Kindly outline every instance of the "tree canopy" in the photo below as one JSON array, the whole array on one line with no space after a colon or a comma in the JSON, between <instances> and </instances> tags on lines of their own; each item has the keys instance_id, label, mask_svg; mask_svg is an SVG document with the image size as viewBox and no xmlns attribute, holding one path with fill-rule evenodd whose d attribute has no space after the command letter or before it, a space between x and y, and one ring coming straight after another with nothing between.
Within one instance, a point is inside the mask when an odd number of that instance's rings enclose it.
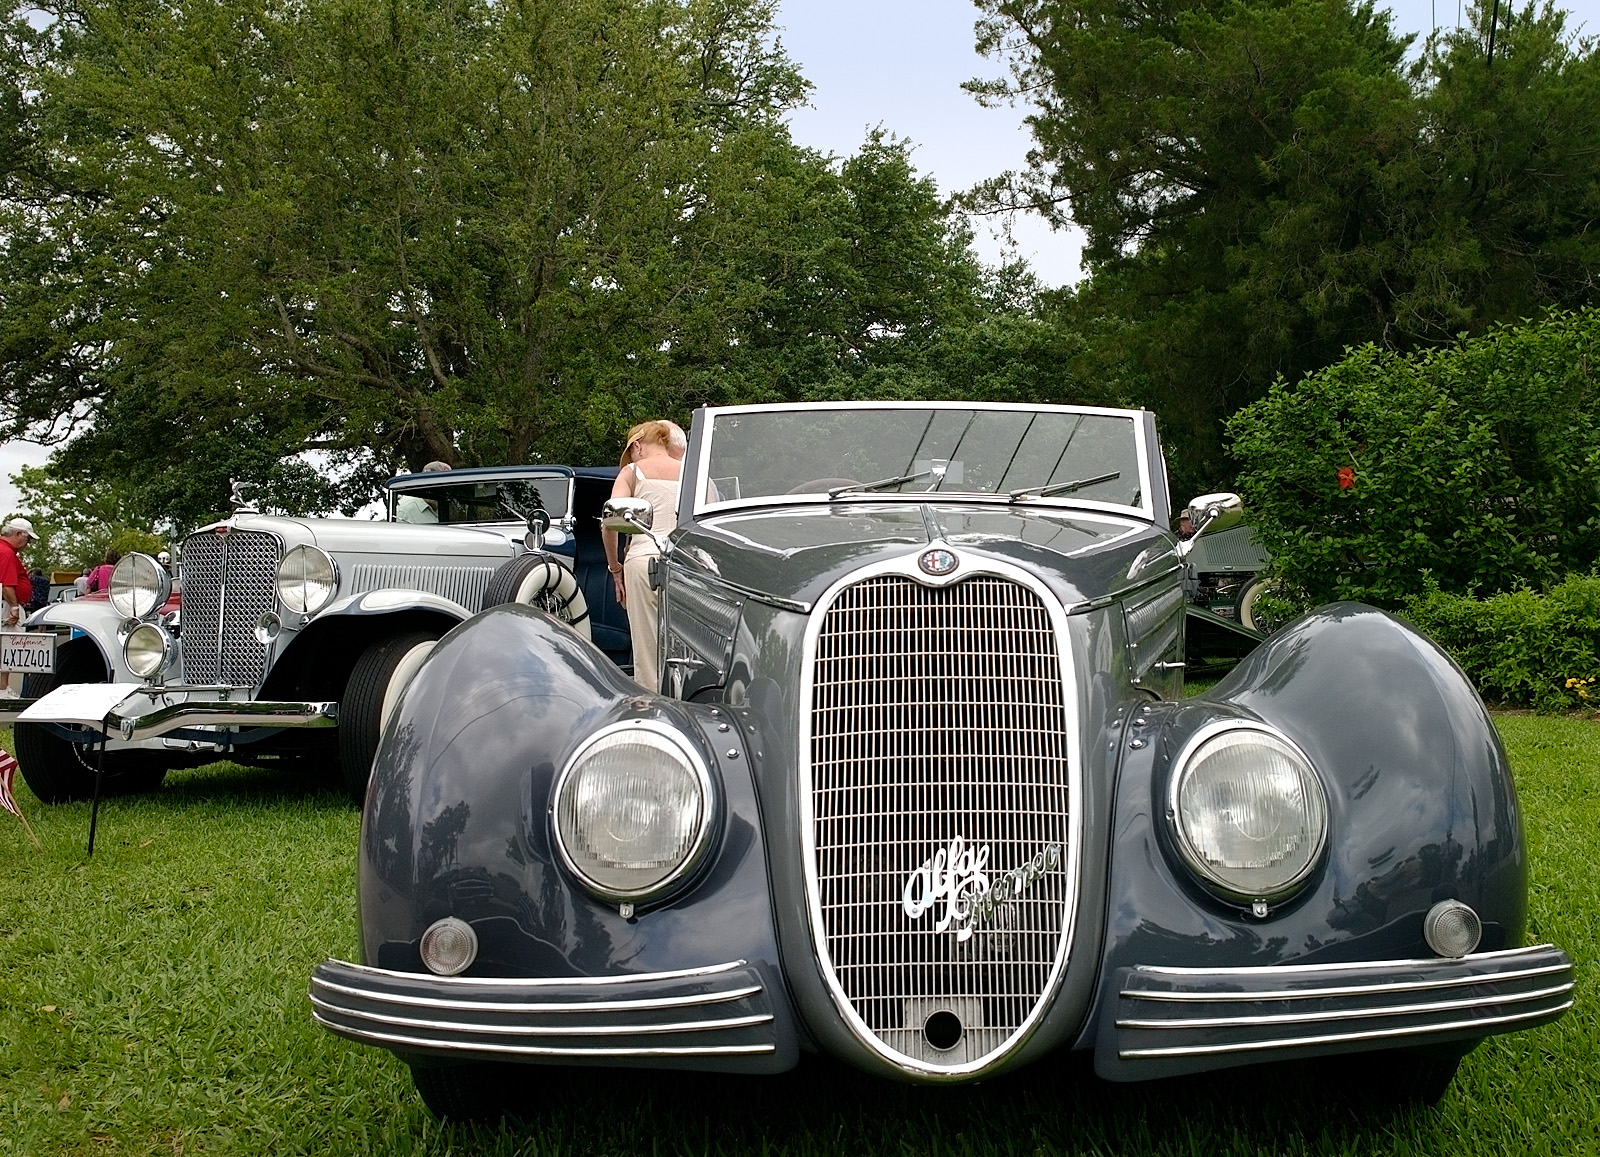
<instances>
[{"instance_id":1,"label":"tree canopy","mask_svg":"<svg viewBox=\"0 0 1600 1157\"><path fill-rule=\"evenodd\" d=\"M973 198L981 208L1027 206L1084 228L1089 278L1062 306L1086 329L1119 318L1117 355L1184 449L1181 474L1201 483L1226 476L1220 422L1282 376L1290 380L1337 360L1344 348L1368 342L1401 351L1440 344L1554 306L1576 307L1595 302L1600 250L1600 65L1591 42L1573 43L1556 9L1501 5L1492 65L1487 58L1488 9L1472 11L1473 23L1430 40L1414 58L1376 5L1339 0L979 0L986 14L980 46L1009 65L1009 77L972 86L985 100L1026 100L1035 141L1027 170L990 180Z\"/></svg>"},{"instance_id":2,"label":"tree canopy","mask_svg":"<svg viewBox=\"0 0 1600 1157\"><path fill-rule=\"evenodd\" d=\"M974 319L986 287L962 226L909 162L905 143L876 134L841 164L794 145L780 119L807 87L772 35L772 0L50 0L47 22L24 20L18 0L4 0L7 69L0 97L0 423L13 435L70 436L60 466L121 475L137 509L184 524L224 504L229 476L252 477L300 504L358 506L391 468L429 461L608 460L628 423L731 397L796 395L803 383L919 342L949 319Z\"/></svg>"}]
</instances>

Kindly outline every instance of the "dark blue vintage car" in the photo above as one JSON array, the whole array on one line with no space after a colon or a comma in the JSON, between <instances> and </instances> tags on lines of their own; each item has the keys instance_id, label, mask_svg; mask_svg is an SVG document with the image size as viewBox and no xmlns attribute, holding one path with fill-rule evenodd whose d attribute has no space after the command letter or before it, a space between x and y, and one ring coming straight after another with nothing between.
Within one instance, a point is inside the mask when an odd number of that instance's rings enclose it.
<instances>
[{"instance_id":1,"label":"dark blue vintage car","mask_svg":"<svg viewBox=\"0 0 1600 1157\"><path fill-rule=\"evenodd\" d=\"M1274 633L1206 695L1184 699L1185 554L1175 535L1155 420L1146 412L1068 407L862 403L703 409L693 422L676 530L660 540L662 693L642 689L591 643L527 605L490 609L450 631L421 666L382 738L365 807L359 865L363 964L327 960L312 978L313 1015L332 1031L401 1056L434 1112L471 1117L539 1096L536 1063L781 1072L815 1049L885 1077L932 1083L977 1081L1061 1050L1090 1050L1103 1077L1130 1080L1297 1057L1341 1056L1392 1094L1435 1099L1480 1039L1557 1019L1572 1002L1572 963L1558 947L1524 945L1528 866L1517 799L1501 745L1478 697L1446 655L1401 622L1363 605L1330 605ZM1238 520L1234 495L1197 498L1202 540ZM610 525L649 534L643 510L613 503Z\"/></svg>"}]
</instances>

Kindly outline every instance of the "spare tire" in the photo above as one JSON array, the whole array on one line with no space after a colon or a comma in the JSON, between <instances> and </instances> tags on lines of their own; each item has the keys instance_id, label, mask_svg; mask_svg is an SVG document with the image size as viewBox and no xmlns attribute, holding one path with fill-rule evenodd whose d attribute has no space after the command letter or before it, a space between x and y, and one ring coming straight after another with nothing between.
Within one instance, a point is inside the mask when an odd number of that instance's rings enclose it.
<instances>
[{"instance_id":1,"label":"spare tire","mask_svg":"<svg viewBox=\"0 0 1600 1157\"><path fill-rule=\"evenodd\" d=\"M1281 587L1277 579L1254 576L1241 586L1235 599L1236 619L1242 625L1268 635L1283 623L1279 617L1269 612L1260 602L1263 595L1270 596L1280 593Z\"/></svg>"},{"instance_id":2,"label":"spare tire","mask_svg":"<svg viewBox=\"0 0 1600 1157\"><path fill-rule=\"evenodd\" d=\"M531 552L505 563L492 575L485 591L481 610L512 603L532 606L562 621L586 639L591 637L588 605L571 566L559 556L545 552Z\"/></svg>"}]
</instances>

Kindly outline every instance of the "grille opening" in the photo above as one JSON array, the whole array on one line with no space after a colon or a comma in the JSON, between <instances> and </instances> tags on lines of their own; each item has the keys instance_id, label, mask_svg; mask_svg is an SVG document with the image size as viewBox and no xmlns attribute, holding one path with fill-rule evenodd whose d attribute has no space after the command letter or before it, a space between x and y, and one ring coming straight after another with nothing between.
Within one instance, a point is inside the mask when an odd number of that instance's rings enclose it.
<instances>
[{"instance_id":1,"label":"grille opening","mask_svg":"<svg viewBox=\"0 0 1600 1157\"><path fill-rule=\"evenodd\" d=\"M873 1037L902 1056L935 1066L965 1065L1000 1053L1045 997L1072 902L1063 861L1068 850L1070 751L1072 745L1059 650L1048 608L1033 590L1003 578L982 575L937 589L901 576L883 576L845 588L825 611L812 669L810 794L815 835L815 896L833 982ZM1050 868L1017 887L961 937L944 894L915 917L906 908L907 889L926 900L912 877L961 847L982 860L990 884L1055 848ZM955 901L968 909L983 884L969 877Z\"/></svg>"},{"instance_id":2,"label":"grille opening","mask_svg":"<svg viewBox=\"0 0 1600 1157\"><path fill-rule=\"evenodd\" d=\"M929 1045L938 1051L948 1051L955 1048L961 1041L964 1034L964 1027L961 1020L954 1012L947 1010L938 1010L928 1017L923 1026L923 1034Z\"/></svg>"}]
</instances>

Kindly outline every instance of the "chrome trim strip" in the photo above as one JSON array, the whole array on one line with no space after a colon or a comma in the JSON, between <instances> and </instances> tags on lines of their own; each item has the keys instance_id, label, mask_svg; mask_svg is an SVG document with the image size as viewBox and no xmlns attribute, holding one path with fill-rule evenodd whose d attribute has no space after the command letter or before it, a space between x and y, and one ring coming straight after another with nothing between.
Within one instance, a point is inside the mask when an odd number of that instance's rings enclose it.
<instances>
[{"instance_id":1,"label":"chrome trim strip","mask_svg":"<svg viewBox=\"0 0 1600 1157\"><path fill-rule=\"evenodd\" d=\"M683 567L694 579L724 588L741 598L751 600L783 610L809 615L813 604L784 598L730 581L713 572L704 562L685 551L678 551L669 556L671 565Z\"/></svg>"},{"instance_id":2,"label":"chrome trim strip","mask_svg":"<svg viewBox=\"0 0 1600 1157\"><path fill-rule=\"evenodd\" d=\"M662 1010L704 1006L740 1000L762 992L760 985L696 995L615 1001L533 1003L456 1000L359 989L313 976L313 987L341 993L377 1003L440 1009L517 1013L532 1011L543 1013L613 1012ZM447 978L417 974L419 978L431 982Z\"/></svg>"},{"instance_id":3,"label":"chrome trim strip","mask_svg":"<svg viewBox=\"0 0 1600 1157\"><path fill-rule=\"evenodd\" d=\"M1254 966L1246 965L1207 967L1163 965L1140 965L1133 972L1139 975L1166 975L1180 978L1195 977L1218 979L1235 976L1250 980L1266 976L1292 977L1298 975L1369 970L1375 968L1390 970L1404 970L1476 963L1489 964L1525 957L1542 957L1559 950L1551 943L1540 944L1473 954L1462 958L1416 957L1390 960Z\"/></svg>"},{"instance_id":4,"label":"chrome trim strip","mask_svg":"<svg viewBox=\"0 0 1600 1157\"><path fill-rule=\"evenodd\" d=\"M428 1049L434 1051L456 1051L479 1054L490 1053L525 1056L646 1058L661 1057L758 1055L776 1053L775 1044L695 1046L655 1048L619 1048L515 1046L476 1041L461 1043L383 1033L360 1033L360 1040L369 1043ZM332 1031L341 1032L341 1027L314 1013L314 1019Z\"/></svg>"},{"instance_id":5,"label":"chrome trim strip","mask_svg":"<svg viewBox=\"0 0 1600 1157\"><path fill-rule=\"evenodd\" d=\"M1484 983L1536 978L1571 971L1567 966L1552 966L1504 972L1477 973L1435 980L1394 982L1306 989L1212 992L1172 991L1124 988L1118 994L1124 998L1165 1002L1186 1002L1219 1003L1232 1001L1251 1002L1270 1000L1317 999L1346 996L1436 990L1452 987L1480 985ZM1259 972L1270 973L1276 969L1264 968ZM1141 972L1156 971L1141 968ZM1443 960L1434 963L1451 963Z\"/></svg>"},{"instance_id":6,"label":"chrome trim strip","mask_svg":"<svg viewBox=\"0 0 1600 1157\"><path fill-rule=\"evenodd\" d=\"M743 959L714 965L656 972L592 977L545 978L490 978L463 976L441 977L430 974L388 969L328 958L325 965L348 970L354 973L403 982L425 981L430 985L448 987L489 987L504 991L557 987L623 986L644 983L710 977L735 971L747 967L749 962Z\"/></svg>"},{"instance_id":7,"label":"chrome trim strip","mask_svg":"<svg viewBox=\"0 0 1600 1157\"><path fill-rule=\"evenodd\" d=\"M1397 1005L1375 1005L1358 1008L1299 1012L1292 1011L1254 1016L1200 1017L1167 1020L1155 1019L1117 1019L1116 1027L1143 1030L1189 1030L1213 1028L1250 1027L1311 1023L1348 1019L1404 1016L1509 1004L1522 1004L1570 993L1574 985L1570 982L1562 985L1524 992L1502 993L1468 999ZM1479 976L1473 982L1481 985L1485 978Z\"/></svg>"},{"instance_id":8,"label":"chrome trim strip","mask_svg":"<svg viewBox=\"0 0 1600 1157\"><path fill-rule=\"evenodd\" d=\"M1572 1007L1573 1001L1569 1000L1557 1006L1491 1018L1472 1018L1448 1023L1414 1024L1387 1029L1260 1041L1256 1040L1216 1045L1177 1046L1147 1049L1120 1049L1118 1056L1124 1059L1144 1059L1225 1055L1264 1050L1275 1050L1361 1041L1423 1036L1455 1031L1513 1025L1559 1015Z\"/></svg>"},{"instance_id":9,"label":"chrome trim strip","mask_svg":"<svg viewBox=\"0 0 1600 1157\"><path fill-rule=\"evenodd\" d=\"M320 1000L313 995L309 998L316 1009L347 1020L406 1028L431 1029L444 1033L472 1036L479 1034L521 1036L622 1036L632 1034L652 1034L706 1032L752 1027L773 1022L772 1014L760 1014L716 1020L693 1022L559 1026L436 1021L344 1009ZM526 1006L522 1011L543 1012L548 1010L539 1006Z\"/></svg>"}]
</instances>

